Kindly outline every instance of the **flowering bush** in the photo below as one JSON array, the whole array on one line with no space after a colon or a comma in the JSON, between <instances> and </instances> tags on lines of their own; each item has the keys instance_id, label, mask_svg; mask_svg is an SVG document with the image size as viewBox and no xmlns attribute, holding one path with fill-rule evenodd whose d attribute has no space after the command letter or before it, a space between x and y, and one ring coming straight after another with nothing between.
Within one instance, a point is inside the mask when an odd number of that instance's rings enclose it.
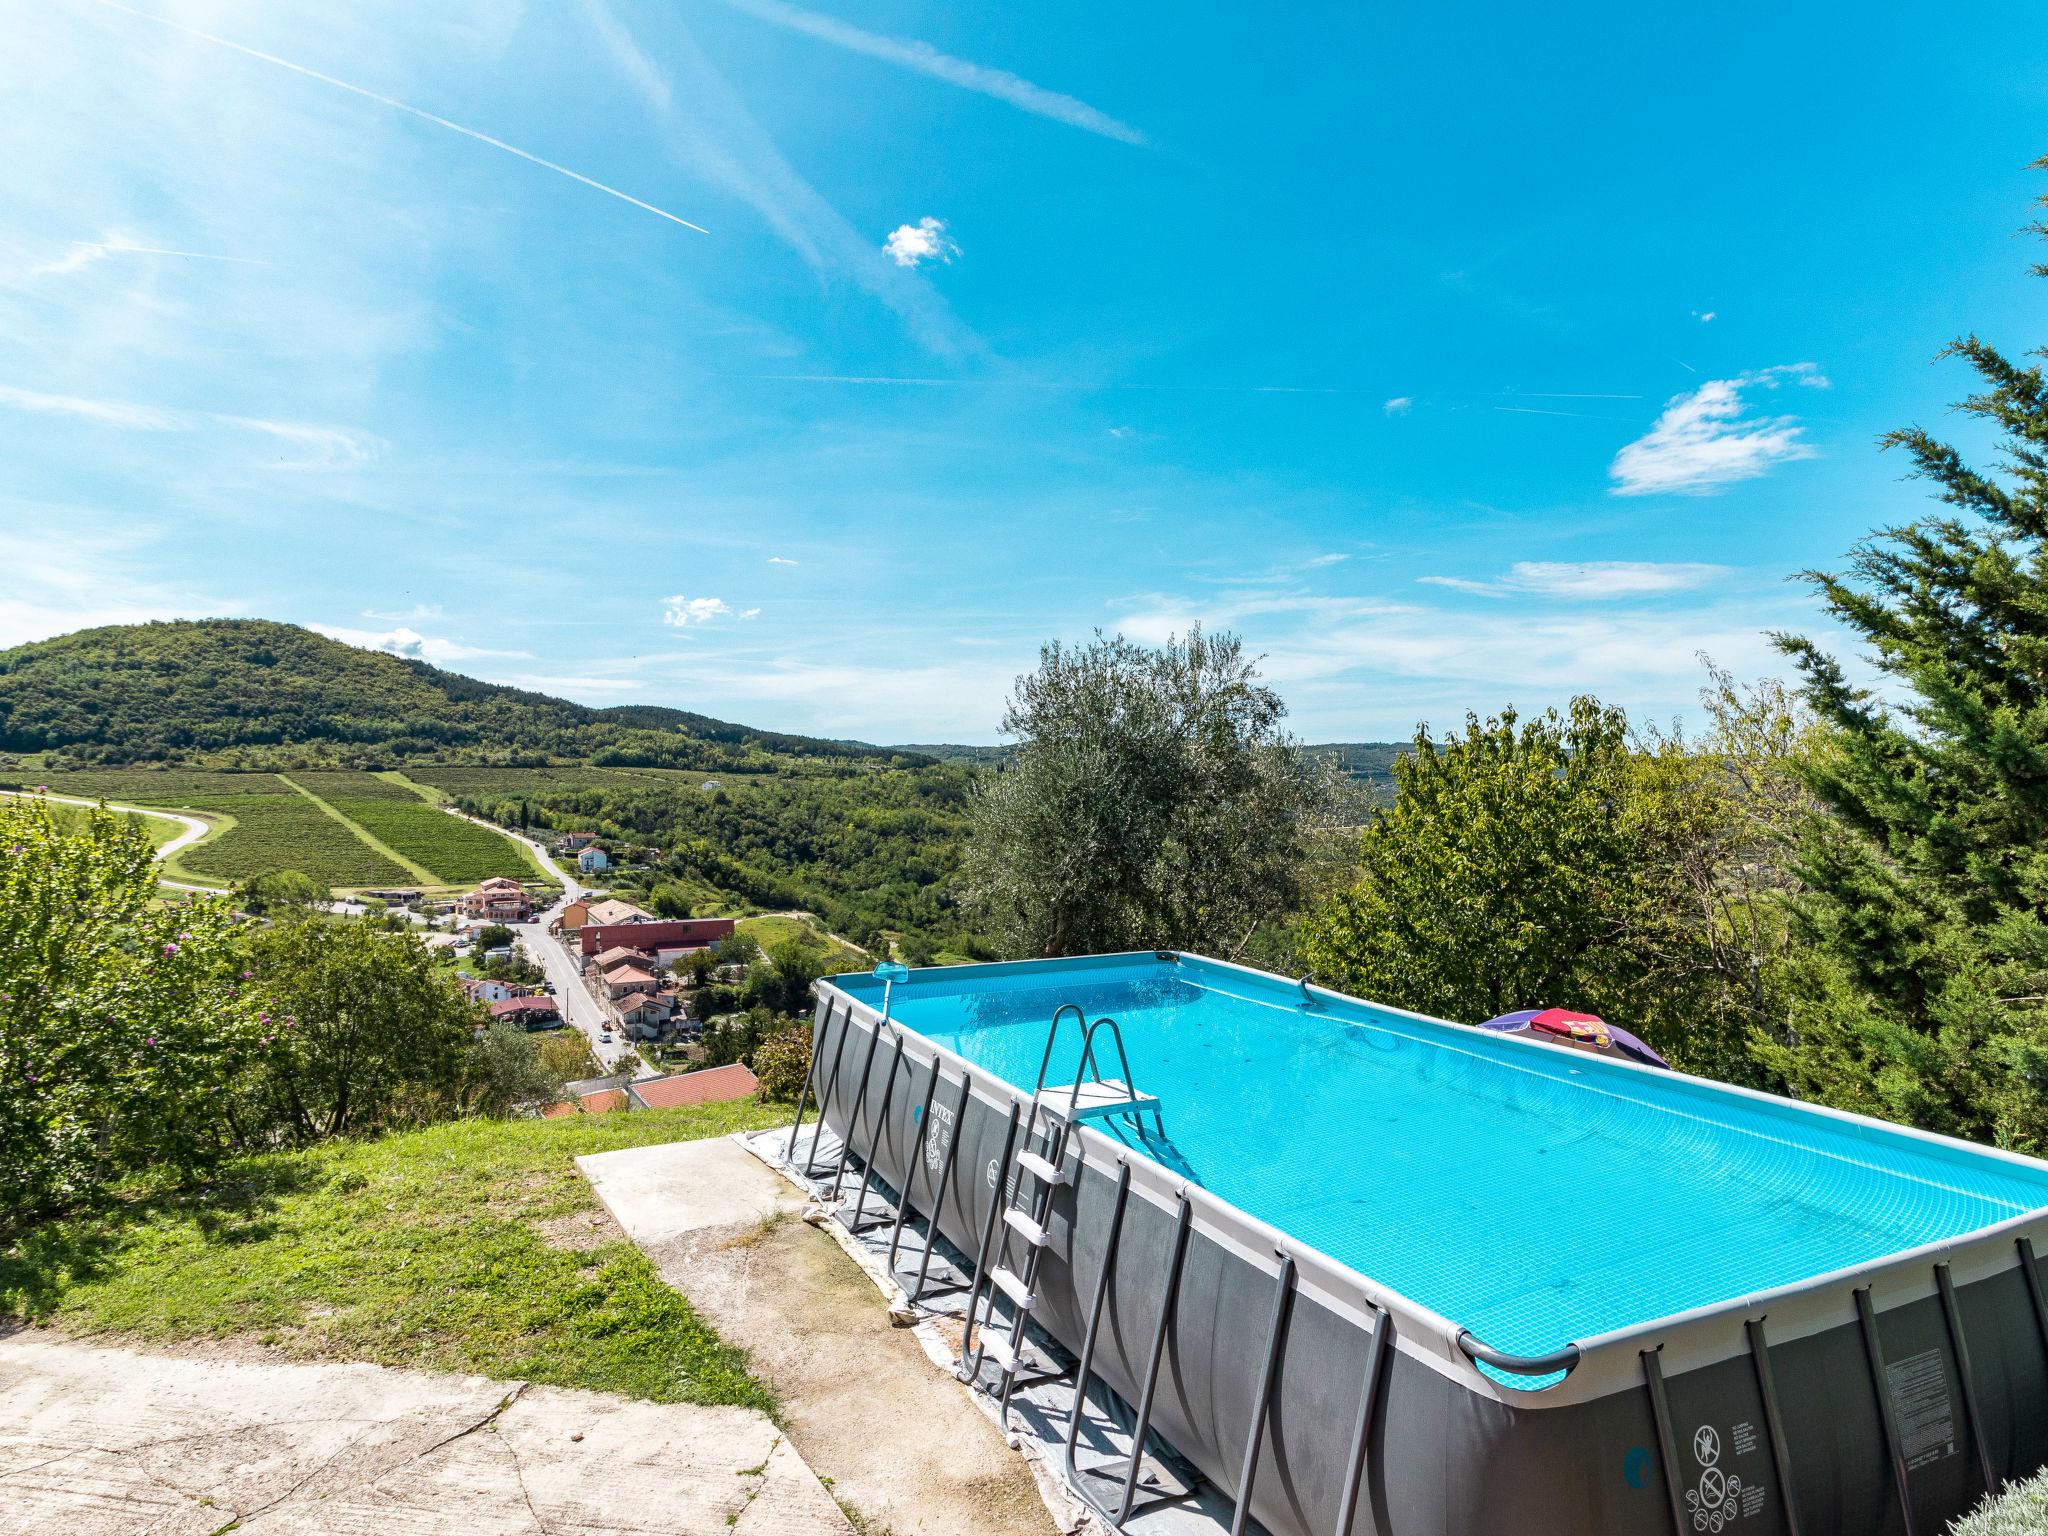
<instances>
[{"instance_id":1,"label":"flowering bush","mask_svg":"<svg viewBox=\"0 0 2048 1536\"><path fill-rule=\"evenodd\" d=\"M60 826L44 804L0 802L0 1169L0 1226L74 1199L132 1170L153 1166L188 1172L230 1148L221 1101L246 1060L261 1047L260 1011L241 971L230 910L216 899L160 901L152 848L143 833L102 809L89 813L82 826Z\"/></svg>"},{"instance_id":2,"label":"flowering bush","mask_svg":"<svg viewBox=\"0 0 2048 1536\"><path fill-rule=\"evenodd\" d=\"M753 1053L752 1068L759 1082L759 1097L765 1101L794 1101L802 1089L809 1066L812 1040L809 1026L798 1026L781 1030L762 1040Z\"/></svg>"}]
</instances>

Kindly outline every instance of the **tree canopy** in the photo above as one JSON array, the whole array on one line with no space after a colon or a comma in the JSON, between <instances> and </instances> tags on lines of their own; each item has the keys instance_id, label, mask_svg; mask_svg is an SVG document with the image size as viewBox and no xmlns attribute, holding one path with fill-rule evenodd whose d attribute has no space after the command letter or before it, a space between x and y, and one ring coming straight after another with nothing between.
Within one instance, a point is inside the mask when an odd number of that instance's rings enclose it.
<instances>
[{"instance_id":1,"label":"tree canopy","mask_svg":"<svg viewBox=\"0 0 2048 1536\"><path fill-rule=\"evenodd\" d=\"M1232 635L1194 631L1155 650L1099 634L1086 646L1046 645L1037 671L1017 681L1002 727L1018 743L1004 767L976 783L962 881L966 897L1006 954L1053 955L1141 948L1182 948L1241 955L1262 927L1285 923L1301 902L1315 837L1331 820L1341 799L1335 773L1307 757L1280 727L1286 708Z\"/></svg>"},{"instance_id":2,"label":"tree canopy","mask_svg":"<svg viewBox=\"0 0 2048 1536\"><path fill-rule=\"evenodd\" d=\"M2041 366L2025 367L1974 335L1955 341L1942 355L1963 360L1982 384L1958 409L1998 435L1999 467L1979 470L1954 446L1917 425L1887 436L1949 509L1880 532L1855 550L1845 571L1811 576L1827 610L1860 644L1874 680L1866 682L1814 640L1789 635L1780 641L1801 667L1810 704L1830 729L1830 749L1813 760L1806 782L1826 813L1810 822L1796 865L1807 890L1795 909L1817 969L1769 1057L1799 1090L1935 1128L2036 1150L2048 1148L2048 399Z\"/></svg>"}]
</instances>

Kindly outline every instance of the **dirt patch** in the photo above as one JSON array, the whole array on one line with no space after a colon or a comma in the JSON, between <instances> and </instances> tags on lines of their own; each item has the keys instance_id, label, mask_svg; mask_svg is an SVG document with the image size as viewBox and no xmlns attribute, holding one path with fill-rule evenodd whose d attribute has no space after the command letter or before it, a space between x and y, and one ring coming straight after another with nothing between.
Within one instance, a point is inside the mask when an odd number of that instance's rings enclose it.
<instances>
[{"instance_id":1,"label":"dirt patch","mask_svg":"<svg viewBox=\"0 0 2048 1536\"><path fill-rule=\"evenodd\" d=\"M683 1292L725 1339L748 1350L750 1367L777 1393L790 1441L829 1485L856 1528L878 1536L1050 1536L1055 1529L1028 1467L950 1377L931 1363L912 1331L895 1328L873 1283L827 1234L793 1218L801 1201L789 1187L737 1145L722 1140L667 1147L667 1200L640 1208L627 1225L636 1233L641 1220L661 1230L666 1206L688 1201L708 1210L699 1186L731 1196L756 1189L768 1213L641 1242L665 1280ZM603 1156L583 1160L601 1195L609 1197ZM727 1197L728 1210L747 1204Z\"/></svg>"},{"instance_id":2,"label":"dirt patch","mask_svg":"<svg viewBox=\"0 0 2048 1536\"><path fill-rule=\"evenodd\" d=\"M573 1212L534 1222L535 1229L550 1247L576 1252L587 1252L612 1243L626 1240L626 1233L616 1220L600 1206L591 1210Z\"/></svg>"}]
</instances>

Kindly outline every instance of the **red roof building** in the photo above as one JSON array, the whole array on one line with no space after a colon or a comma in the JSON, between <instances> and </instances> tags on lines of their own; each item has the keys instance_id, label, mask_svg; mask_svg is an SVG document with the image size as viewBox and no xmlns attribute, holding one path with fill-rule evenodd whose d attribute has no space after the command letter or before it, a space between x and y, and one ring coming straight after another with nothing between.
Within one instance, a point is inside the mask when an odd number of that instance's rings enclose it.
<instances>
[{"instance_id":1,"label":"red roof building","mask_svg":"<svg viewBox=\"0 0 2048 1536\"><path fill-rule=\"evenodd\" d=\"M557 1021L560 1016L555 1000L546 996L520 996L490 1004L490 1010L494 1020L507 1020L521 1024L530 1029L542 1027Z\"/></svg>"},{"instance_id":2,"label":"red roof building","mask_svg":"<svg viewBox=\"0 0 2048 1536\"><path fill-rule=\"evenodd\" d=\"M572 1101L564 1101L548 1106L541 1111L543 1117L553 1119L564 1118L579 1114L596 1114L626 1110L631 1107L626 1092L615 1088L584 1094Z\"/></svg>"},{"instance_id":3,"label":"red roof building","mask_svg":"<svg viewBox=\"0 0 2048 1536\"><path fill-rule=\"evenodd\" d=\"M734 920L730 918L699 918L616 924L589 923L579 930L580 949L584 955L598 954L617 945L655 951L670 949L703 948L731 938L734 932Z\"/></svg>"},{"instance_id":4,"label":"red roof building","mask_svg":"<svg viewBox=\"0 0 2048 1536\"><path fill-rule=\"evenodd\" d=\"M634 1103L643 1108L664 1108L735 1101L753 1097L760 1088L756 1076L743 1063L725 1066L632 1083L627 1091Z\"/></svg>"},{"instance_id":5,"label":"red roof building","mask_svg":"<svg viewBox=\"0 0 2048 1536\"><path fill-rule=\"evenodd\" d=\"M532 916L531 899L517 881L502 877L494 877L483 882L477 889L462 896L458 903L459 910L467 916L501 922L530 920Z\"/></svg>"}]
</instances>

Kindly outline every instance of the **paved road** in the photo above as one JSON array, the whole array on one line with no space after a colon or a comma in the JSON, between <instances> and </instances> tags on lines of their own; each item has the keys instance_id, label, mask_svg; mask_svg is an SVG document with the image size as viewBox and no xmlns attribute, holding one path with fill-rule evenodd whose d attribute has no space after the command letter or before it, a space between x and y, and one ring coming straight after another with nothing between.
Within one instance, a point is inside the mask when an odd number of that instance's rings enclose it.
<instances>
[{"instance_id":1,"label":"paved road","mask_svg":"<svg viewBox=\"0 0 2048 1536\"><path fill-rule=\"evenodd\" d=\"M186 830L155 850L157 859L163 861L207 835L209 824L197 817L157 809L107 802L107 809L117 813L139 815L179 823ZM5 790L0 793L24 799L37 799L55 803L92 807L102 803L94 800L62 795L24 791ZM222 887L191 884L163 880L158 883L166 888L220 895Z\"/></svg>"}]
</instances>

